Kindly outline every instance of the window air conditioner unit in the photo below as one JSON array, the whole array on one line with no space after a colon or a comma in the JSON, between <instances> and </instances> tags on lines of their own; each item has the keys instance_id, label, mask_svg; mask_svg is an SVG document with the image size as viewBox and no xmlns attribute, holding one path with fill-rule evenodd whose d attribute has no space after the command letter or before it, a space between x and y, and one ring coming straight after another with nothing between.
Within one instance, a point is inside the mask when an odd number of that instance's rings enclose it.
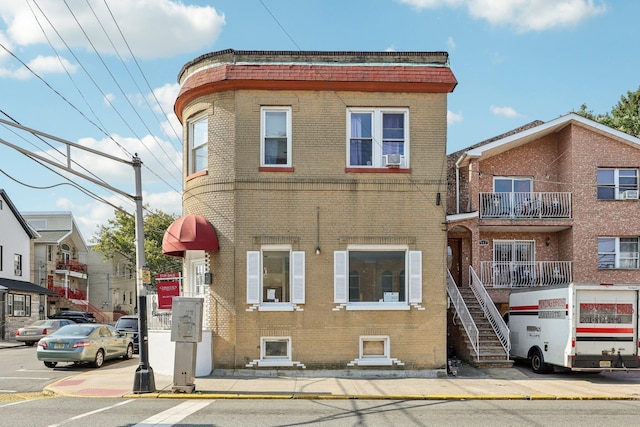
<instances>
[{"instance_id":1,"label":"window air conditioner unit","mask_svg":"<svg viewBox=\"0 0 640 427\"><path fill-rule=\"evenodd\" d=\"M627 190L622 193L623 199L638 199L639 194L638 190Z\"/></svg>"},{"instance_id":2,"label":"window air conditioner unit","mask_svg":"<svg viewBox=\"0 0 640 427\"><path fill-rule=\"evenodd\" d=\"M403 156L399 154L386 154L388 155L383 155L383 165L386 167L399 166L401 165L401 161Z\"/></svg>"}]
</instances>

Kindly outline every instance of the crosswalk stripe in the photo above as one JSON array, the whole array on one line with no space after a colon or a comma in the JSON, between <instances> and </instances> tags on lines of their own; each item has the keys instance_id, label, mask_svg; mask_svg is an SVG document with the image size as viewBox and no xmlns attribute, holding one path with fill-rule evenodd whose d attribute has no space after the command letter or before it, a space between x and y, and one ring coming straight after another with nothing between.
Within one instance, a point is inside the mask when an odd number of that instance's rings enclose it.
<instances>
[{"instance_id":1,"label":"crosswalk stripe","mask_svg":"<svg viewBox=\"0 0 640 427\"><path fill-rule=\"evenodd\" d=\"M190 400L181 404L154 415L139 423L134 425L133 427L150 427L160 425L167 427L178 423L188 416L209 405L212 401L194 400Z\"/></svg>"}]
</instances>

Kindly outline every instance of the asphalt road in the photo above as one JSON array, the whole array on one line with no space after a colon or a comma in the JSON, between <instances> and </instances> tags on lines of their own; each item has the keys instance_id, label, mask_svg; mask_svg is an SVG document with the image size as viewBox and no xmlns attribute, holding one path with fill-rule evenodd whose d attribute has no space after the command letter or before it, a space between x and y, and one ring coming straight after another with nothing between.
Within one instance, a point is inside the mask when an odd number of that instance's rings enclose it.
<instances>
[{"instance_id":1,"label":"asphalt road","mask_svg":"<svg viewBox=\"0 0 640 427\"><path fill-rule=\"evenodd\" d=\"M322 425L331 426L488 426L576 426L635 425L640 408L639 401L391 401L343 400L327 401L299 400L211 400L92 398L49 397L10 403L0 403L0 416L13 427L28 426L120 426L180 425L201 426L237 426L246 427Z\"/></svg>"},{"instance_id":2,"label":"asphalt road","mask_svg":"<svg viewBox=\"0 0 640 427\"><path fill-rule=\"evenodd\" d=\"M59 379L80 373L93 368L87 366L68 364L58 366L54 369L46 368L42 362L37 360L35 347L20 346L0 349L0 402L9 400L11 393L29 393L42 391L45 386ZM101 369L106 369L115 364L127 364L136 365L140 362L135 354L133 359L125 361L118 359L106 362Z\"/></svg>"}]
</instances>

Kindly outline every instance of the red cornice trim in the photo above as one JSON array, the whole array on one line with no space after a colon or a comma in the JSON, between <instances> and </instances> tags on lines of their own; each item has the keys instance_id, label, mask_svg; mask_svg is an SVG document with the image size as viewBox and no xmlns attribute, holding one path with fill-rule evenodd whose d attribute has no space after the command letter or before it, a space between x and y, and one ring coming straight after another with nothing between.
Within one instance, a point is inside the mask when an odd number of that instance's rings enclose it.
<instances>
[{"instance_id":1,"label":"red cornice trim","mask_svg":"<svg viewBox=\"0 0 640 427\"><path fill-rule=\"evenodd\" d=\"M246 66L229 64L203 70L196 72L185 81L174 106L174 111L182 122L182 110L193 100L211 93L236 90L293 90L316 91L346 91L408 93L451 93L458 83L449 67L414 67L392 66L387 67L359 66L340 67L334 66L298 66L266 65Z\"/></svg>"}]
</instances>

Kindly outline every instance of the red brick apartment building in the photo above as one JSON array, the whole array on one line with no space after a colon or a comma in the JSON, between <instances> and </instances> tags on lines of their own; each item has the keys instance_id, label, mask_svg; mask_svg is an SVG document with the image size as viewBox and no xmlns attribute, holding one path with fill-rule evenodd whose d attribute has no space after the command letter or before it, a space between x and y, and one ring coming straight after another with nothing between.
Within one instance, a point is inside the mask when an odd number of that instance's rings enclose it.
<instances>
[{"instance_id":1,"label":"red brick apartment building","mask_svg":"<svg viewBox=\"0 0 640 427\"><path fill-rule=\"evenodd\" d=\"M511 289L565 283L640 284L639 238L640 233L638 193L640 161L640 140L636 138L574 114L569 114L545 123L539 121L449 155L448 166L447 214L449 270L448 290L452 302L450 331L451 341L460 355L478 363L499 359L506 363L505 351L508 334L501 316L505 311ZM471 323L460 298L471 306L484 299L493 312L479 316L471 314ZM481 354L474 350L463 324L473 331L472 323L480 329ZM493 325L491 337L483 338L484 316ZM502 342L487 345L497 335Z\"/></svg>"},{"instance_id":2,"label":"red brick apartment building","mask_svg":"<svg viewBox=\"0 0 640 427\"><path fill-rule=\"evenodd\" d=\"M184 128L184 213L206 235L215 230L213 237L201 238L193 229L165 236L164 253L184 257L185 293L205 297L204 328L211 333L212 369L306 369L442 371L446 365L447 327L445 198L446 194L446 126L447 96L457 85L445 52L291 52L226 50L205 54L184 65L178 76L181 87L174 109Z\"/></svg>"}]
</instances>

